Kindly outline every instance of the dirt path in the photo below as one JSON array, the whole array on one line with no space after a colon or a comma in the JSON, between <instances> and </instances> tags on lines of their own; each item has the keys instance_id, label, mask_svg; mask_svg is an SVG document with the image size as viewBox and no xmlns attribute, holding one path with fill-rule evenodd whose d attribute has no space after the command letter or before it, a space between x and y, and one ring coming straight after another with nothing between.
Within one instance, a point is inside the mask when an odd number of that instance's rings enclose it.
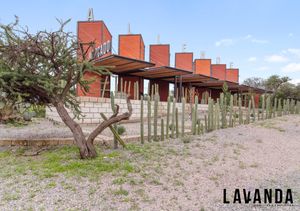
<instances>
[{"instance_id":1,"label":"dirt path","mask_svg":"<svg viewBox=\"0 0 300 211\"><path fill-rule=\"evenodd\" d=\"M138 144L130 146L130 151L119 150L122 159L127 159L134 167L134 171L130 173L113 172L104 174L98 179L77 178L67 177L62 174L50 178L38 179L35 175L29 174L16 177L0 178L0 210L20 210L27 209L63 210L67 209L80 210L185 210L300 210L300 116L291 115L239 127L216 131L202 136L187 138L183 140L172 140L161 143L150 143L142 147ZM299 206L269 207L253 207L249 205L238 205L234 204L226 205L222 204L224 187L230 193L236 188L245 188L252 191L256 188L262 189L267 188L292 188L294 204Z\"/></svg>"}]
</instances>

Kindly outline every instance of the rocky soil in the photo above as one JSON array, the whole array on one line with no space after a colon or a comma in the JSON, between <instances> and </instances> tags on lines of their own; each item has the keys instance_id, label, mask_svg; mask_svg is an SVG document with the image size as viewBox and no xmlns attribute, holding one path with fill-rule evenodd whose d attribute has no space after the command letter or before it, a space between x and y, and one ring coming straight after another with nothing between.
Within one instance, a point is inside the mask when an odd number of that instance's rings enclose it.
<instances>
[{"instance_id":1,"label":"rocky soil","mask_svg":"<svg viewBox=\"0 0 300 211\"><path fill-rule=\"evenodd\" d=\"M61 173L54 176L41 178L29 171L25 175L13 174L7 177L0 177L0 210L150 210L260 210L300 210L300 116L290 115L273 119L227 129L216 131L200 136L148 143L144 147L137 143L132 145L128 150L118 149L119 157L113 159L125 159L134 167L134 171L125 173L121 171L104 173L94 178L72 176ZM254 189L275 188L281 188L285 190L290 187L293 192L294 206L267 206L263 204L259 206L240 204L223 204L223 189L227 189L228 197L232 202L232 191L236 188L245 188L253 193Z\"/></svg>"}]
</instances>

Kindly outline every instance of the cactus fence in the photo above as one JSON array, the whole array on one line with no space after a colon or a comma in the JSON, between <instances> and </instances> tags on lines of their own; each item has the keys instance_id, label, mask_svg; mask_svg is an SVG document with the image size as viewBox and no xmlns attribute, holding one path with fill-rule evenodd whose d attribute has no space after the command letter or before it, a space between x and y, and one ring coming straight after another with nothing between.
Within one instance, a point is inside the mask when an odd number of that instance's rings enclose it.
<instances>
[{"instance_id":1,"label":"cactus fence","mask_svg":"<svg viewBox=\"0 0 300 211\"><path fill-rule=\"evenodd\" d=\"M157 115L159 96L155 93L153 97L148 97L147 99L141 98L141 105L143 105L143 100L148 100L148 113L147 117L148 127L148 141L156 141L181 137L189 135L199 135L216 130L230 127L234 127L238 125L249 124L254 122L290 114L300 114L300 101L276 99L271 99L271 95L263 95L260 99L259 105L257 108L253 96L249 98L248 102L243 103L247 105L242 106L242 100L241 96L236 95L224 95L222 92L216 101L209 97L205 100L201 99L201 103L208 103L208 111L201 117L198 113L198 96L195 96L194 103L191 107L190 112L186 114L185 105L186 100L184 96L181 100L181 109L176 108L175 104L176 100L172 95L168 97L166 120L161 116ZM143 111L141 111L141 121L140 125L141 129L140 139L142 144L144 143L144 128ZM151 109L152 100L154 105L153 112L153 119L151 115ZM158 134L158 122L160 122L160 134ZM188 126L186 123L186 118L191 122ZM181 117L179 117L178 111L181 111ZM151 129L152 125L154 129L153 134ZM167 124L163 124L165 120Z\"/></svg>"}]
</instances>

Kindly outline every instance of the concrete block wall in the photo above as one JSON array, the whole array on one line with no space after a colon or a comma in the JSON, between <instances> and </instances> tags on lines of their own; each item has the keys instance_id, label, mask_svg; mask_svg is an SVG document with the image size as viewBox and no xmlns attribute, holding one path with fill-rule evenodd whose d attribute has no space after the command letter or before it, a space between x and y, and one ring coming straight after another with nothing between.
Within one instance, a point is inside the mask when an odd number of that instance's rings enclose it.
<instances>
[{"instance_id":1,"label":"concrete block wall","mask_svg":"<svg viewBox=\"0 0 300 211\"><path fill-rule=\"evenodd\" d=\"M110 98L83 97L79 97L81 111L83 116L79 119L75 119L78 123L87 124L99 124L102 120L100 113L104 113L108 117L112 115L111 103ZM140 111L141 111L140 107L141 103L140 100L131 100L133 110L132 115L130 119L132 120L136 120L140 118ZM46 108L46 118L59 122L62 122L55 108L53 107L51 108ZM118 104L120 106L119 113L123 113L128 111L126 101L125 99L115 99L115 104ZM158 116L163 116L167 114L167 102L159 102L158 107ZM203 104L199 104L198 109L199 115L203 114L207 112L208 105ZM191 113L191 104L186 103L185 108L185 113L187 114ZM144 117L147 117L148 111L147 106L147 102L145 99L144 104ZM182 107L181 103L176 103L176 106L178 109L179 114L182 113ZM153 116L154 101L152 101L152 107L151 116ZM170 111L172 112L172 105L171 103ZM70 113L72 111L68 110ZM71 114L72 118L74 116Z\"/></svg>"}]
</instances>

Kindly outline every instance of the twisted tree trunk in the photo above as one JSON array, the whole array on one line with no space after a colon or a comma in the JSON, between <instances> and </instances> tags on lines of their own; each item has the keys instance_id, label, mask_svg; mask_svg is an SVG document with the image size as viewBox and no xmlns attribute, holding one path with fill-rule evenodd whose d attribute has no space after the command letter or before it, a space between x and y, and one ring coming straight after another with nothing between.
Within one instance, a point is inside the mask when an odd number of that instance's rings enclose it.
<instances>
[{"instance_id":1,"label":"twisted tree trunk","mask_svg":"<svg viewBox=\"0 0 300 211\"><path fill-rule=\"evenodd\" d=\"M117 104L116 107L116 111L109 119L105 120L93 131L90 134L87 138L85 137L83 132L81 126L72 119L64 106L65 105L61 102L55 103L54 106L55 106L58 113L62 120L70 129L73 134L73 135L75 142L79 149L80 153L80 157L83 159L91 158L95 158L97 155L96 149L94 145L94 140L103 130L112 125L123 120L129 119L132 113L132 106L129 97L127 97L127 102L128 112L118 115L119 110L119 106Z\"/></svg>"},{"instance_id":2,"label":"twisted tree trunk","mask_svg":"<svg viewBox=\"0 0 300 211\"><path fill-rule=\"evenodd\" d=\"M79 149L80 155L81 158L84 159L89 158L93 158L97 156L97 153L95 148L94 145L88 143L81 128L79 124L74 121L74 119L72 119L61 101L55 105L55 106L58 113L62 120L70 129L73 134L73 135L75 142Z\"/></svg>"}]
</instances>

